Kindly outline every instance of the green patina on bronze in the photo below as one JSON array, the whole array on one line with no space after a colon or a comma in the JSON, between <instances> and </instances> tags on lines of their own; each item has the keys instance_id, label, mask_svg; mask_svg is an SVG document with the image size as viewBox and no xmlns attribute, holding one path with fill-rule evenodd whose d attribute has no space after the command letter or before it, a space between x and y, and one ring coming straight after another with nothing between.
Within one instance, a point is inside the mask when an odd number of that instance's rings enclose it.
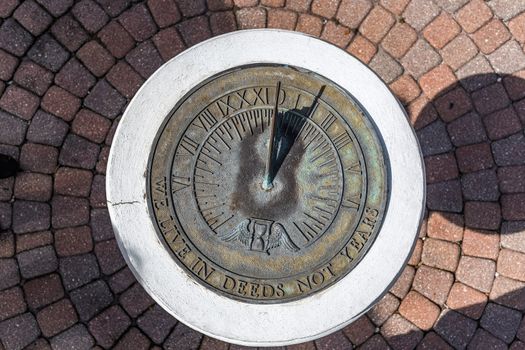
<instances>
[{"instance_id":1,"label":"green patina on bronze","mask_svg":"<svg viewBox=\"0 0 525 350\"><path fill-rule=\"evenodd\" d=\"M245 302L266 303L284 302L299 299L330 286L350 272L363 256L378 234L386 207L388 190L387 163L381 142L371 122L351 96L331 82L311 72L291 67L263 65L233 69L202 83L177 104L160 129L151 153L148 171L149 206L158 231L176 261L193 279L222 294ZM273 186L269 191L263 188L273 107L278 97L278 109L271 167ZM280 95L276 96L276 82L281 82Z\"/></svg>"}]
</instances>

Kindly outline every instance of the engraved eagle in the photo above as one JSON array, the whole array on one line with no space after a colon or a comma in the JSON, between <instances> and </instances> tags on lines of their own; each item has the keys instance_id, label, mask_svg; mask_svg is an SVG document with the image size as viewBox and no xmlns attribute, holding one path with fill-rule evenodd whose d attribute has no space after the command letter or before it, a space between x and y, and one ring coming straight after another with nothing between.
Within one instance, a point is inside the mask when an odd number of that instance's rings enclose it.
<instances>
[{"instance_id":1,"label":"engraved eagle","mask_svg":"<svg viewBox=\"0 0 525 350\"><path fill-rule=\"evenodd\" d=\"M300 248L293 242L282 224L267 220L261 219L246 219L241 222L230 232L228 232L219 236L223 241L230 242L237 240L252 251L257 251L266 253L270 256L270 250L274 249L282 245L286 249L296 253Z\"/></svg>"}]
</instances>

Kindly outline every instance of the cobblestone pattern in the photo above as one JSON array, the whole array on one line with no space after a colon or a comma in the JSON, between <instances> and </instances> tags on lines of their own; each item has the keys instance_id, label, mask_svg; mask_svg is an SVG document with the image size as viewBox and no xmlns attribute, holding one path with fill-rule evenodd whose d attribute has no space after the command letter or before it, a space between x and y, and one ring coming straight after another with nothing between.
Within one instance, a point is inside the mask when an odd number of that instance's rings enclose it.
<instances>
[{"instance_id":1,"label":"cobblestone pattern","mask_svg":"<svg viewBox=\"0 0 525 350\"><path fill-rule=\"evenodd\" d=\"M405 106L419 137L426 164L428 212L412 257L393 289L370 311L353 324L329 336L290 349L414 349L481 348L525 348L525 137L525 2L521 0L153 0L144 1L116 0L1 0L0 11L0 151L20 160L22 171L17 177L0 181L0 349L86 349L90 348L147 349L242 349L198 334L172 318L157 306L134 279L121 256L113 235L105 203L105 169L113 133L126 104L153 71L182 50L214 35L245 28L275 27L305 32L331 42L359 58L377 72Z\"/></svg>"}]
</instances>

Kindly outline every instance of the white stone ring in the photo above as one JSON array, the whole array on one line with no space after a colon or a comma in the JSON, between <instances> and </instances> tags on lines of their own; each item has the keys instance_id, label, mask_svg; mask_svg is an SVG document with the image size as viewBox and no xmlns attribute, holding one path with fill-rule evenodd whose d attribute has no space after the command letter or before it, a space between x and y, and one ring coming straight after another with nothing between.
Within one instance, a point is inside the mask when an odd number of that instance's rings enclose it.
<instances>
[{"instance_id":1,"label":"white stone ring","mask_svg":"<svg viewBox=\"0 0 525 350\"><path fill-rule=\"evenodd\" d=\"M233 343L251 346L278 346L299 343L322 337L342 328L358 318L377 302L388 290L402 271L412 252L424 211L425 195L424 165L416 137L399 102L377 75L351 55L331 44L303 34L280 30L250 30L231 33L215 37L190 48L169 61L156 71L143 85L130 103L121 120L114 138L108 162L107 181L107 198L109 211L118 243L126 261L138 280L153 299L172 315L185 324L209 336ZM348 274L332 285L304 298L283 303L259 304L235 300L214 291L195 281L175 260L156 230L148 204L146 175L150 154L159 129L176 104L196 86L209 78L229 69L254 64L277 64L304 68L330 80L349 93L360 105L370 118L382 140L388 163L389 181L387 206L379 234L362 259Z\"/></svg>"}]
</instances>

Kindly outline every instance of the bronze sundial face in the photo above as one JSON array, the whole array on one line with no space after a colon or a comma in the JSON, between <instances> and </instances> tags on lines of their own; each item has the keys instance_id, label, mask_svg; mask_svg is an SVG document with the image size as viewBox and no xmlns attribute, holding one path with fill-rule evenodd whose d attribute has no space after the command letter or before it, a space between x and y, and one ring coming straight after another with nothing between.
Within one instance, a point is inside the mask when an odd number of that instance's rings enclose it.
<instances>
[{"instance_id":1,"label":"bronze sundial face","mask_svg":"<svg viewBox=\"0 0 525 350\"><path fill-rule=\"evenodd\" d=\"M307 296L328 287L349 273L363 256L379 232L387 200L387 164L381 143L368 117L351 96L331 82L312 72L287 66L260 65L236 68L209 79L193 89L177 104L160 129L151 153L148 174L149 205L159 234L177 262L193 279L226 296L247 302L262 303L286 302Z\"/></svg>"}]
</instances>

